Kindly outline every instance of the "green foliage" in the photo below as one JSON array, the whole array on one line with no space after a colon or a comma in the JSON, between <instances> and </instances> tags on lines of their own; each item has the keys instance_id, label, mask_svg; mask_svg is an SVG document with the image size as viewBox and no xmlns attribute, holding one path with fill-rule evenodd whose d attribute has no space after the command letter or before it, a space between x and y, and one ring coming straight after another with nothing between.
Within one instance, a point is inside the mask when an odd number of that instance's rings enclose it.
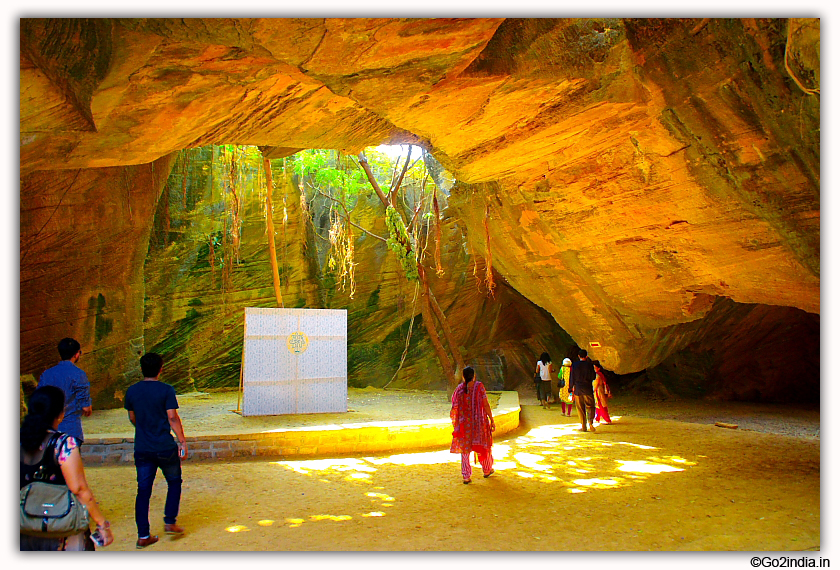
<instances>
[{"instance_id":1,"label":"green foliage","mask_svg":"<svg viewBox=\"0 0 840 570\"><path fill-rule=\"evenodd\" d=\"M357 165L356 161L348 156L340 156L335 150L311 149L296 153L293 158L293 172L313 188L317 189L340 200L357 196L363 190L370 189L364 173Z\"/></svg>"},{"instance_id":2,"label":"green foliage","mask_svg":"<svg viewBox=\"0 0 840 570\"><path fill-rule=\"evenodd\" d=\"M404 270L409 281L417 281L419 278L416 255L411 247L405 224L402 218L393 206L389 205L386 210L386 222L390 235L387 241L389 249L394 251Z\"/></svg>"},{"instance_id":3,"label":"green foliage","mask_svg":"<svg viewBox=\"0 0 840 570\"><path fill-rule=\"evenodd\" d=\"M303 181L303 190L309 194L318 191L331 197L345 206L350 211L360 193L370 193L372 188L356 157L341 154L335 151L311 149L299 152L293 156L294 173ZM386 222L390 235L387 241L390 249L395 252L409 280L414 281L419 279L416 254L413 250L412 243L407 231L405 222L396 209L390 206L386 210ZM412 208L421 203L430 204L430 196L435 187L428 175L420 149L413 147L410 165L402 181L400 192L407 207ZM376 180L383 192L388 193L394 180L401 172L406 160L406 153L397 158L369 147L365 152L365 157ZM433 217L432 212L421 213L421 219L428 223Z\"/></svg>"}]
</instances>

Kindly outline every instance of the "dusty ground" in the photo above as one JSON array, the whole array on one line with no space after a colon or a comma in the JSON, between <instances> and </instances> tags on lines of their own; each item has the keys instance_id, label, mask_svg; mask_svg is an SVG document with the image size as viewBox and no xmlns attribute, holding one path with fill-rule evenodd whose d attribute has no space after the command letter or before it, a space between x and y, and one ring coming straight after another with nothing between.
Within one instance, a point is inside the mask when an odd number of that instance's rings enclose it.
<instances>
[{"instance_id":1,"label":"dusty ground","mask_svg":"<svg viewBox=\"0 0 840 570\"><path fill-rule=\"evenodd\" d=\"M818 412L766 406L657 402L655 406L629 398L613 398L614 424L586 434L574 433L574 419L529 403L529 394L523 394L522 429L495 442L496 474L485 480L477 467L470 485L461 484L457 456L439 450L393 455L334 457L287 461L265 460L186 463L180 521L189 532L178 540L163 535L152 551L408 551L412 550L603 551L795 551L820 549L820 452ZM87 467L89 480L118 537L109 550L135 550L136 531L133 523L134 466ZM382 418L436 417L449 411L443 396L433 393L388 393L372 390L351 394L350 407L365 415L373 405ZM165 484L158 478L151 506L152 532L161 533ZM187 397L180 399L188 433L197 431ZM713 426L714 420L741 424L737 431ZM317 421L315 416L296 420Z\"/></svg>"}]
</instances>

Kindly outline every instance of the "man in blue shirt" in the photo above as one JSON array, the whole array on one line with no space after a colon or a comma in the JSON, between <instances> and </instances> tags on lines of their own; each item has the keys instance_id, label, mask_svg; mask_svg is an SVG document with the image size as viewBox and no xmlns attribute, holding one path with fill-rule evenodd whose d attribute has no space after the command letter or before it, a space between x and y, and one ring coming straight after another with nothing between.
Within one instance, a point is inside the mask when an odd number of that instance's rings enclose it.
<instances>
[{"instance_id":1,"label":"man in blue shirt","mask_svg":"<svg viewBox=\"0 0 840 570\"><path fill-rule=\"evenodd\" d=\"M162 472L167 483L167 492L164 509L164 530L166 534L181 535L185 529L175 523L179 510L182 481L181 460L187 456L186 440L178 411L178 405L174 387L159 380L163 365L163 357L154 353L148 353L139 359L144 379L130 386L126 392L124 406L128 413L130 422L135 426L134 455L138 486L135 508L135 520L138 532L137 548L142 549L155 543L160 539L150 534L149 509L153 485L158 467ZM172 434L173 430L177 438L177 443Z\"/></svg>"},{"instance_id":2,"label":"man in blue shirt","mask_svg":"<svg viewBox=\"0 0 840 570\"><path fill-rule=\"evenodd\" d=\"M92 414L92 403L90 393L90 385L85 372L75 365L82 353L79 342L71 338L63 338L58 345L58 350L61 360L58 364L46 370L40 377L38 387L49 386L57 387L63 391L65 396L64 420L58 425L58 431L66 433L74 437L79 445L83 444L84 437L81 420L83 414L86 418Z\"/></svg>"}]
</instances>

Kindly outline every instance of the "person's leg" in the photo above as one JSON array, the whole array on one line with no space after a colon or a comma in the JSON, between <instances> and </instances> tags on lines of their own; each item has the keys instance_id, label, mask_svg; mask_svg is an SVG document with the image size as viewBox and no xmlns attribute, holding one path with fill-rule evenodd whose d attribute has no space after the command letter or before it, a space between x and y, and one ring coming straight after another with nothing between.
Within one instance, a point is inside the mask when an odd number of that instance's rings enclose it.
<instances>
[{"instance_id":1,"label":"person's leg","mask_svg":"<svg viewBox=\"0 0 840 570\"><path fill-rule=\"evenodd\" d=\"M594 431L595 406L594 397L595 396L589 395L582 397L585 399L586 415L583 416L585 420L588 414L589 421L589 427L590 431Z\"/></svg>"},{"instance_id":2,"label":"person's leg","mask_svg":"<svg viewBox=\"0 0 840 570\"><path fill-rule=\"evenodd\" d=\"M600 409L600 415L603 421L608 424L611 424L611 419L609 415L608 408L604 407Z\"/></svg>"},{"instance_id":3,"label":"person's leg","mask_svg":"<svg viewBox=\"0 0 840 570\"><path fill-rule=\"evenodd\" d=\"M466 481L470 480L471 478L472 469L469 460L470 452L461 452L461 468L462 478Z\"/></svg>"},{"instance_id":4,"label":"person's leg","mask_svg":"<svg viewBox=\"0 0 840 570\"><path fill-rule=\"evenodd\" d=\"M493 467L493 463L494 463L491 450L489 449L483 453L479 452L478 455L479 461L482 467L483 473L485 478L494 472Z\"/></svg>"},{"instance_id":5,"label":"person's leg","mask_svg":"<svg viewBox=\"0 0 840 570\"><path fill-rule=\"evenodd\" d=\"M579 420L582 426L581 431L586 431L587 427L586 417L586 413L584 407L584 396L574 395L575 404Z\"/></svg>"},{"instance_id":6,"label":"person's leg","mask_svg":"<svg viewBox=\"0 0 840 570\"><path fill-rule=\"evenodd\" d=\"M134 456L137 475L137 494L135 504L135 520L139 538L148 538L150 534L149 511L149 504L157 469L157 464L154 460L154 454L150 454L142 452L135 452Z\"/></svg>"},{"instance_id":7,"label":"person's leg","mask_svg":"<svg viewBox=\"0 0 840 570\"><path fill-rule=\"evenodd\" d=\"M561 406L561 412L564 416L566 411L566 406L565 402L562 401L560 402Z\"/></svg>"},{"instance_id":8,"label":"person's leg","mask_svg":"<svg viewBox=\"0 0 840 570\"><path fill-rule=\"evenodd\" d=\"M179 512L179 508L182 484L182 475L181 464L177 449L171 452L158 454L158 461L162 472L167 482L167 493L164 510L164 521L165 525L174 525Z\"/></svg>"}]
</instances>

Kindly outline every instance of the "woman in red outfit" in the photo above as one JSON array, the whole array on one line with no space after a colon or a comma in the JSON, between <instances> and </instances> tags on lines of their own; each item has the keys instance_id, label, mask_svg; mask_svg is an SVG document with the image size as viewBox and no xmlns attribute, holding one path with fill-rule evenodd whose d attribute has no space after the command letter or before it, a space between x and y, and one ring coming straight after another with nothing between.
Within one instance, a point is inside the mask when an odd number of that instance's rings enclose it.
<instances>
[{"instance_id":1,"label":"woman in red outfit","mask_svg":"<svg viewBox=\"0 0 840 570\"><path fill-rule=\"evenodd\" d=\"M611 420L608 411L608 406L607 401L611 394L600 362L596 360L593 363L596 374L596 378L593 382L593 387L596 403L596 410L595 421L603 422L607 424L611 424Z\"/></svg>"},{"instance_id":2,"label":"woman in red outfit","mask_svg":"<svg viewBox=\"0 0 840 570\"><path fill-rule=\"evenodd\" d=\"M469 366L463 369L463 379L453 393L450 415L454 429L450 453L461 453L461 470L464 484L470 483L472 471L469 460L470 453L475 452L481 464L485 479L494 473L492 453L492 433L495 429L495 424L484 386L481 382L475 380L474 370Z\"/></svg>"}]
</instances>

